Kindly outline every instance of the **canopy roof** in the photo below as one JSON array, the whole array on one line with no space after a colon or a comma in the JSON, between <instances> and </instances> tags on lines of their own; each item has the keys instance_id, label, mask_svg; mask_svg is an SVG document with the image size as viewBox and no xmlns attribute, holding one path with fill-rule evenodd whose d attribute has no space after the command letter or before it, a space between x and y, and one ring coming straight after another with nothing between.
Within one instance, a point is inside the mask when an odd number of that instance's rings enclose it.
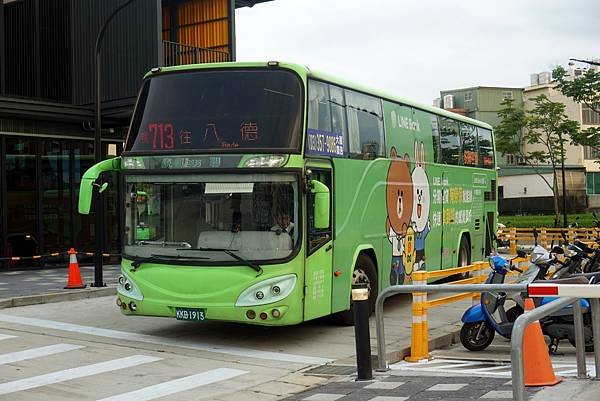
<instances>
[{"instance_id":1,"label":"canopy roof","mask_svg":"<svg viewBox=\"0 0 600 401\"><path fill-rule=\"evenodd\" d=\"M252 7L256 4L269 1L273 1L271 0L235 0L235 2L236 8L247 7Z\"/></svg>"}]
</instances>

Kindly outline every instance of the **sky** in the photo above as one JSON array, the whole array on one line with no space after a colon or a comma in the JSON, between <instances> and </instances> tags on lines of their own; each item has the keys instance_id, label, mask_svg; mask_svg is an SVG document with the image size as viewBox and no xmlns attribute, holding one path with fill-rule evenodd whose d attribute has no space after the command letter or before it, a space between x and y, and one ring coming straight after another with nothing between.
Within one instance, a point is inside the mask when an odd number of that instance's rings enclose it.
<instances>
[{"instance_id":1,"label":"sky","mask_svg":"<svg viewBox=\"0 0 600 401\"><path fill-rule=\"evenodd\" d=\"M465 0L455 1L433 0L275 0L236 10L236 49L238 61L266 61L271 60L295 62L406 98L429 104L444 90L476 86L524 87L529 84L530 74L550 70L557 65L566 65L570 58L588 59L600 57L600 0Z\"/></svg>"}]
</instances>

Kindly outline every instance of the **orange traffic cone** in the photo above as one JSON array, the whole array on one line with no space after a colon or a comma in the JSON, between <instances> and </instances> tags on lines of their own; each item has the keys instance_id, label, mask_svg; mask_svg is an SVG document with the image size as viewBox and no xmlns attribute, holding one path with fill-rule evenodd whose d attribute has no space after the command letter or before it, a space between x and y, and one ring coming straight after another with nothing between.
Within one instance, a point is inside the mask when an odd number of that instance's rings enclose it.
<instances>
[{"instance_id":1,"label":"orange traffic cone","mask_svg":"<svg viewBox=\"0 0 600 401\"><path fill-rule=\"evenodd\" d=\"M63 288L67 289L79 289L87 287L83 283L81 274L79 268L75 249L71 248L68 253L69 253L69 263L68 282L66 287Z\"/></svg>"},{"instance_id":2,"label":"orange traffic cone","mask_svg":"<svg viewBox=\"0 0 600 401\"><path fill-rule=\"evenodd\" d=\"M523 343L524 361L524 378L525 386L552 386L562 381L561 377L556 377L554 373L547 346L544 340L539 320L528 325L525 330ZM525 301L525 311L530 311L535 308L533 300L528 297Z\"/></svg>"}]
</instances>

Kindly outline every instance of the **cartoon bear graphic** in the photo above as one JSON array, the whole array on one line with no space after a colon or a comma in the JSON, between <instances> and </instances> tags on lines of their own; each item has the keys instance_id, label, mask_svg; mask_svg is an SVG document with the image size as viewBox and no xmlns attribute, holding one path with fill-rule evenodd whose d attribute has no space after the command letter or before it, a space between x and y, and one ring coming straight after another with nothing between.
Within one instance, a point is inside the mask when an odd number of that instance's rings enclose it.
<instances>
[{"instance_id":1,"label":"cartoon bear graphic","mask_svg":"<svg viewBox=\"0 0 600 401\"><path fill-rule=\"evenodd\" d=\"M412 179L414 192L414 197L412 215L412 226L415 233L415 244L416 258L412 270L425 270L425 239L430 230L430 222L429 218L430 204L429 180L425 168L425 151L423 141L420 145L420 151L418 142L415 142L415 166L412 173Z\"/></svg>"},{"instance_id":2,"label":"cartoon bear graphic","mask_svg":"<svg viewBox=\"0 0 600 401\"><path fill-rule=\"evenodd\" d=\"M403 256L405 253L405 237L410 224L413 206L413 188L409 157L407 153L403 158L399 158L395 147L392 147L390 153L391 160L387 176L386 197L386 201L388 216L386 220L386 231L388 238L392 245L392 256L390 276L390 285L402 284L405 280L406 269L404 265Z\"/></svg>"}]
</instances>

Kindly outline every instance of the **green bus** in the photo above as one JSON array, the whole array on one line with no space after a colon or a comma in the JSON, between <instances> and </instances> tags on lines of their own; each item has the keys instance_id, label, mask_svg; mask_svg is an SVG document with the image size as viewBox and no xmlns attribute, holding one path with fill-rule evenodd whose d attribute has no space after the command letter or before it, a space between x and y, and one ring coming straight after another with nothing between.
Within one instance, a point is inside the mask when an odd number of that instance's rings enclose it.
<instances>
[{"instance_id":1,"label":"green bus","mask_svg":"<svg viewBox=\"0 0 600 401\"><path fill-rule=\"evenodd\" d=\"M275 62L255 63L239 62L156 68L145 76L133 115L125 149L120 157L99 163L86 172L81 187L80 212L89 213L93 189L102 171L119 170L123 189L122 275L119 279L117 303L124 314L172 317L182 320L215 320L267 325L289 325L333 314L342 322L352 324L351 284L367 283L372 308L381 288L410 282L413 271L449 268L479 260L491 251L497 212L495 158L491 126L473 119L360 86L295 64Z\"/></svg>"}]
</instances>

